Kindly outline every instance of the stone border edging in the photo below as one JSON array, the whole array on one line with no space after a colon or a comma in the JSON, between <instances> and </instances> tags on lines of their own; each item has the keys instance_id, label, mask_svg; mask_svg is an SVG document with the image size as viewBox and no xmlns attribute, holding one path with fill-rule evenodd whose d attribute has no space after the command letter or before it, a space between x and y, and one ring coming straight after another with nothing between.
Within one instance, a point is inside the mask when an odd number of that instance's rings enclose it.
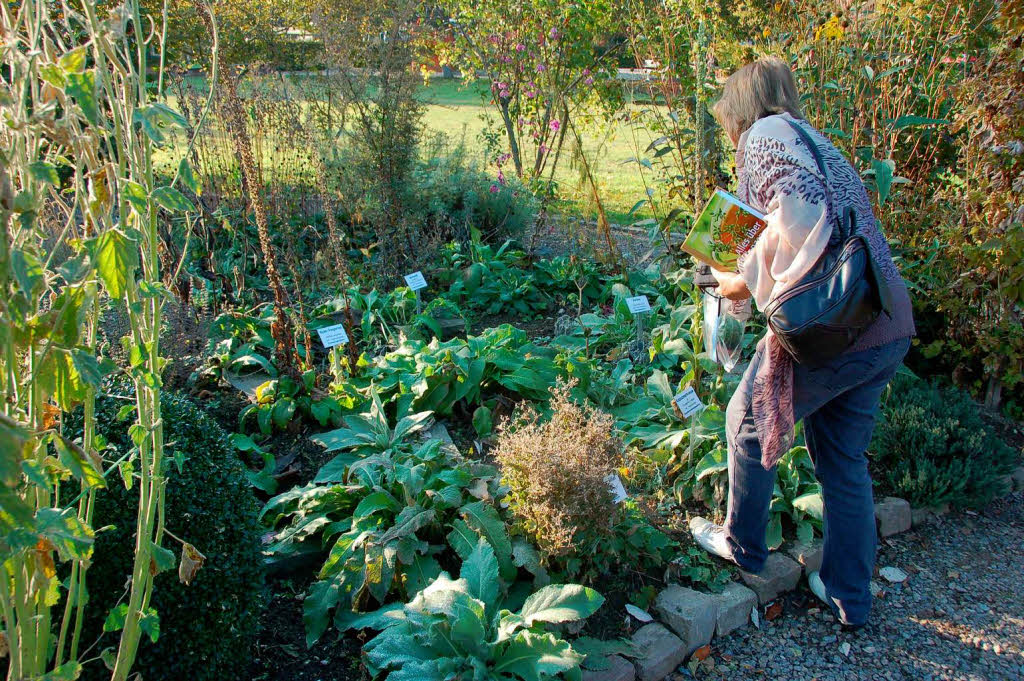
<instances>
[{"instance_id":1,"label":"stone border edging","mask_svg":"<svg viewBox=\"0 0 1024 681\"><path fill-rule=\"evenodd\" d=\"M823 547L820 537L807 544L790 541L779 550L771 553L763 571L758 576L739 570L741 581L731 582L720 594L708 594L678 585L669 585L657 595L652 609L658 620L644 625L633 634L632 639L637 655L631 662L620 655L606 657L608 668L602 671L583 671L583 681L663 681L699 649L710 644L715 637L722 637L748 624L754 611L797 587L801 578L821 567ZM896 535L930 522L949 511L949 505L913 509L908 501L895 497L886 497L875 502L875 516L880 538ZM1024 491L1024 466L1019 466L1008 478L1009 492Z\"/></svg>"}]
</instances>

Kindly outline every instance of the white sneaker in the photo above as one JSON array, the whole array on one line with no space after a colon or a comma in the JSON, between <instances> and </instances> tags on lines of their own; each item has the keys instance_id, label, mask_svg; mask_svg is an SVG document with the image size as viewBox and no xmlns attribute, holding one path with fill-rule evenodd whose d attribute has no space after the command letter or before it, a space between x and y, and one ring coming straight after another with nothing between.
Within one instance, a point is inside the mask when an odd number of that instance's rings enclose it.
<instances>
[{"instance_id":1,"label":"white sneaker","mask_svg":"<svg viewBox=\"0 0 1024 681\"><path fill-rule=\"evenodd\" d=\"M814 571L809 573L807 578L809 587L812 593L823 603L827 605L831 605L828 599L825 586L820 577L819 571Z\"/></svg>"},{"instance_id":2,"label":"white sneaker","mask_svg":"<svg viewBox=\"0 0 1024 681\"><path fill-rule=\"evenodd\" d=\"M736 563L730 546L729 546L724 528L711 522L704 518L698 516L690 519L689 526L694 540L702 549L715 556Z\"/></svg>"}]
</instances>

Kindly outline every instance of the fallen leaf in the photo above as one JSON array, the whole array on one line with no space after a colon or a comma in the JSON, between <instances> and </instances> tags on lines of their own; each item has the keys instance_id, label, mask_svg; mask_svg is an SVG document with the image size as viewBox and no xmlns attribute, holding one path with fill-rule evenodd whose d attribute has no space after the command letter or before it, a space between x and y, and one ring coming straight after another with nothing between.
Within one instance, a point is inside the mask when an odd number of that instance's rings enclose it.
<instances>
[{"instance_id":1,"label":"fallen leaf","mask_svg":"<svg viewBox=\"0 0 1024 681\"><path fill-rule=\"evenodd\" d=\"M755 628L760 629L760 619L757 606L755 605L752 609L750 617L753 624Z\"/></svg>"},{"instance_id":2,"label":"fallen leaf","mask_svg":"<svg viewBox=\"0 0 1024 681\"><path fill-rule=\"evenodd\" d=\"M902 583L908 579L908 574L899 568L888 566L880 569L879 571L879 575L891 583Z\"/></svg>"},{"instance_id":3,"label":"fallen leaf","mask_svg":"<svg viewBox=\"0 0 1024 681\"><path fill-rule=\"evenodd\" d=\"M960 577L960 572L955 570L949 570L947 573L947 577L951 579L959 579Z\"/></svg>"},{"instance_id":4,"label":"fallen leaf","mask_svg":"<svg viewBox=\"0 0 1024 681\"><path fill-rule=\"evenodd\" d=\"M205 560L205 556L198 551L194 546L186 542L184 543L181 557L179 564L179 580L186 585L190 585L196 574L203 564Z\"/></svg>"},{"instance_id":5,"label":"fallen leaf","mask_svg":"<svg viewBox=\"0 0 1024 681\"><path fill-rule=\"evenodd\" d=\"M625 607L626 611L632 616L641 622L648 623L653 621L653 617L646 611L632 604L626 604Z\"/></svg>"},{"instance_id":6,"label":"fallen leaf","mask_svg":"<svg viewBox=\"0 0 1024 681\"><path fill-rule=\"evenodd\" d=\"M767 606L765 613L766 620L771 621L780 617L783 613L783 603L780 599Z\"/></svg>"},{"instance_id":7,"label":"fallen leaf","mask_svg":"<svg viewBox=\"0 0 1024 681\"><path fill-rule=\"evenodd\" d=\"M699 661L702 661L710 655L711 651L711 645L704 645L693 652L692 659Z\"/></svg>"},{"instance_id":8,"label":"fallen leaf","mask_svg":"<svg viewBox=\"0 0 1024 681\"><path fill-rule=\"evenodd\" d=\"M61 410L56 406L45 402L42 406L42 419L44 429L50 429L56 426Z\"/></svg>"}]
</instances>

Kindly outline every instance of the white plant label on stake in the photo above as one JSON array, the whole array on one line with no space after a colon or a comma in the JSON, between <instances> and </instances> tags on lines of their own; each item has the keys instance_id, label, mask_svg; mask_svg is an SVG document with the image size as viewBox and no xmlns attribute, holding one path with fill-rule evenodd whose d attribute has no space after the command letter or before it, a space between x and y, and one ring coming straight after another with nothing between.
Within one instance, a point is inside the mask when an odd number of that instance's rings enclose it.
<instances>
[{"instance_id":1,"label":"white plant label on stake","mask_svg":"<svg viewBox=\"0 0 1024 681\"><path fill-rule=\"evenodd\" d=\"M689 418L704 408L704 404L697 395L697 391L691 386L672 398L685 420Z\"/></svg>"},{"instance_id":2,"label":"white plant label on stake","mask_svg":"<svg viewBox=\"0 0 1024 681\"><path fill-rule=\"evenodd\" d=\"M405 275L404 278L407 285L412 291L416 292L427 287L427 284L421 271L417 271L410 274Z\"/></svg>"},{"instance_id":3,"label":"white plant label on stake","mask_svg":"<svg viewBox=\"0 0 1024 681\"><path fill-rule=\"evenodd\" d=\"M620 503L628 498L628 495L621 480L617 474L613 473L605 477L604 480L608 485L613 494L614 498L613 500L616 504Z\"/></svg>"},{"instance_id":4,"label":"white plant label on stake","mask_svg":"<svg viewBox=\"0 0 1024 681\"><path fill-rule=\"evenodd\" d=\"M633 314L645 313L651 311L651 307L648 299L645 294L626 298L628 310Z\"/></svg>"},{"instance_id":5,"label":"white plant label on stake","mask_svg":"<svg viewBox=\"0 0 1024 681\"><path fill-rule=\"evenodd\" d=\"M349 337L348 337L343 324L337 324L331 326L318 328L317 331L321 340L325 348L329 349L341 344L349 342Z\"/></svg>"}]
</instances>

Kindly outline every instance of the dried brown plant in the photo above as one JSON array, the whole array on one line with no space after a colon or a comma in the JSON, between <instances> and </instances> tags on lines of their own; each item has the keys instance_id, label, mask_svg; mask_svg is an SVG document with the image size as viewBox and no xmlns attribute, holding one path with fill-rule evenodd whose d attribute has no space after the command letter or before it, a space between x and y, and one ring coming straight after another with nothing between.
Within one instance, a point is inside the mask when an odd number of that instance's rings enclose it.
<instances>
[{"instance_id":1,"label":"dried brown plant","mask_svg":"<svg viewBox=\"0 0 1024 681\"><path fill-rule=\"evenodd\" d=\"M521 529L541 550L547 559L572 557L577 547L611 531L616 514L616 506L606 478L622 465L622 442L614 435L614 418L588 405L578 405L572 401L567 386L552 389L551 417L544 422L532 405L522 409L516 418L501 427L494 453L500 466L504 483L509 487L509 507L517 518Z\"/></svg>"}]
</instances>

